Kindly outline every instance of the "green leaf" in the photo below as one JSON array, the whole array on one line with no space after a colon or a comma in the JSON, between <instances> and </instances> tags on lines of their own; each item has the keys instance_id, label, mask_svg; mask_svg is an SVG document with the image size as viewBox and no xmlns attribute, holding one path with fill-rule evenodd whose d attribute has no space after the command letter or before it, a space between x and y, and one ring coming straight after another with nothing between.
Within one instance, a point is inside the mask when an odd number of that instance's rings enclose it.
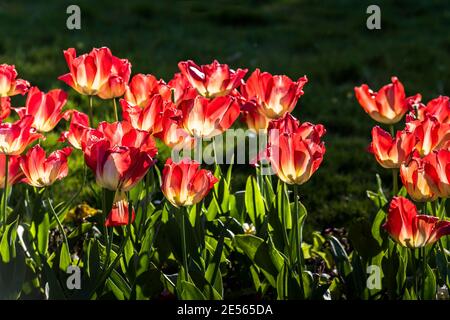
<instances>
[{"instance_id":1,"label":"green leaf","mask_svg":"<svg viewBox=\"0 0 450 320\"><path fill-rule=\"evenodd\" d=\"M289 200L287 189L285 184L280 180L277 187L277 198L278 218L282 225L285 225L288 230L292 229L292 221L291 206Z\"/></svg>"},{"instance_id":2,"label":"green leaf","mask_svg":"<svg viewBox=\"0 0 450 320\"><path fill-rule=\"evenodd\" d=\"M424 294L423 298L426 300L435 300L436 298L436 278L433 271L431 267L427 264L426 266L424 284Z\"/></svg>"},{"instance_id":3,"label":"green leaf","mask_svg":"<svg viewBox=\"0 0 450 320\"><path fill-rule=\"evenodd\" d=\"M246 186L245 197L245 203L247 211L251 221L257 229L262 224L265 214L265 206L262 195L256 180L253 176L249 176L247 180Z\"/></svg>"},{"instance_id":4,"label":"green leaf","mask_svg":"<svg viewBox=\"0 0 450 320\"><path fill-rule=\"evenodd\" d=\"M122 300L127 300L130 298L131 288L130 286L122 276L115 270L113 270L110 275L108 280L110 289L112 290L117 299Z\"/></svg>"},{"instance_id":5,"label":"green leaf","mask_svg":"<svg viewBox=\"0 0 450 320\"><path fill-rule=\"evenodd\" d=\"M71 258L70 254L69 249L66 244L67 243L63 241L60 252L59 265L60 270L66 273L67 269L71 263Z\"/></svg>"},{"instance_id":6,"label":"green leaf","mask_svg":"<svg viewBox=\"0 0 450 320\"><path fill-rule=\"evenodd\" d=\"M341 276L346 277L352 270L352 266L351 266L349 258L344 248L337 238L333 236L327 236L328 240L330 241L331 247L331 251L335 261L338 271Z\"/></svg>"},{"instance_id":7,"label":"green leaf","mask_svg":"<svg viewBox=\"0 0 450 320\"><path fill-rule=\"evenodd\" d=\"M384 211L380 209L375 217L375 218L372 225L371 232L374 238L378 243L381 246L383 242L383 239L380 233L382 223L383 223L386 217L386 215Z\"/></svg>"},{"instance_id":8,"label":"green leaf","mask_svg":"<svg viewBox=\"0 0 450 320\"><path fill-rule=\"evenodd\" d=\"M206 298L200 290L193 284L182 279L181 284L181 291L180 298L183 300L206 300Z\"/></svg>"}]
</instances>

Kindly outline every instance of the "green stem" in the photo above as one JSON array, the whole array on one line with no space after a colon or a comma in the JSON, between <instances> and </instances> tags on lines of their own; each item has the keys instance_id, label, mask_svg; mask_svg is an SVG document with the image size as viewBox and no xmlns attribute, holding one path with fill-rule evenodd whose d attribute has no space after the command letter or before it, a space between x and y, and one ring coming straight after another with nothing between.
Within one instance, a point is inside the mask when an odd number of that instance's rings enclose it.
<instances>
[{"instance_id":1,"label":"green stem","mask_svg":"<svg viewBox=\"0 0 450 320\"><path fill-rule=\"evenodd\" d=\"M294 184L294 203L295 209L294 219L294 235L296 240L295 244L297 252L297 262L299 278L304 299L304 295L303 272L303 261L304 263L302 248L302 226L299 226L299 208L298 189L298 185Z\"/></svg>"},{"instance_id":2,"label":"green stem","mask_svg":"<svg viewBox=\"0 0 450 320\"><path fill-rule=\"evenodd\" d=\"M119 121L117 106L116 99L117 98L113 98L113 102L114 110L115 118L116 122Z\"/></svg>"},{"instance_id":3,"label":"green stem","mask_svg":"<svg viewBox=\"0 0 450 320\"><path fill-rule=\"evenodd\" d=\"M398 193L398 169L394 168L395 169L392 169L393 186L393 196L396 196Z\"/></svg>"},{"instance_id":4,"label":"green stem","mask_svg":"<svg viewBox=\"0 0 450 320\"><path fill-rule=\"evenodd\" d=\"M103 223L104 227L104 239L106 247L106 255L105 266L108 266L110 259L110 253L112 245L112 237L109 236L109 232L108 227L106 227ZM103 188L102 191L102 212L106 220L108 214L107 209L106 200L107 194L107 190ZM113 227L110 228L113 229Z\"/></svg>"},{"instance_id":5,"label":"green stem","mask_svg":"<svg viewBox=\"0 0 450 320\"><path fill-rule=\"evenodd\" d=\"M49 191L48 189L47 194L48 194L47 199L48 204L51 211L53 215L56 220L60 233L62 234L63 240L64 241L68 251L69 250L70 250L67 237L63 226L56 212L55 211L51 202ZM70 260L72 260L71 257Z\"/></svg>"},{"instance_id":6,"label":"green stem","mask_svg":"<svg viewBox=\"0 0 450 320\"><path fill-rule=\"evenodd\" d=\"M291 251L290 244L286 228L287 224L285 220L284 210L283 213L281 216L282 224L283 234L285 245L285 252L287 252L287 255L291 264L292 264ZM282 211L284 207L284 202L285 198L283 195L281 198L281 207ZM284 182L280 182L282 183L282 192L285 193L286 191L286 186Z\"/></svg>"},{"instance_id":7,"label":"green stem","mask_svg":"<svg viewBox=\"0 0 450 320\"><path fill-rule=\"evenodd\" d=\"M91 94L89 97L89 118L91 126L94 127L93 110L93 97Z\"/></svg>"},{"instance_id":8,"label":"green stem","mask_svg":"<svg viewBox=\"0 0 450 320\"><path fill-rule=\"evenodd\" d=\"M181 213L181 235L183 260L184 276L184 277L187 282L189 280L188 261L187 249L186 240L186 230L185 221L187 217L183 211ZM186 208L186 212L188 215L189 211L189 209L187 206Z\"/></svg>"},{"instance_id":9,"label":"green stem","mask_svg":"<svg viewBox=\"0 0 450 320\"><path fill-rule=\"evenodd\" d=\"M4 232L6 227L7 221L7 207L8 193L8 189L9 169L9 160L10 156L6 154L5 157L5 171L3 195L3 206L2 210L3 216L3 220L2 231Z\"/></svg>"}]
</instances>

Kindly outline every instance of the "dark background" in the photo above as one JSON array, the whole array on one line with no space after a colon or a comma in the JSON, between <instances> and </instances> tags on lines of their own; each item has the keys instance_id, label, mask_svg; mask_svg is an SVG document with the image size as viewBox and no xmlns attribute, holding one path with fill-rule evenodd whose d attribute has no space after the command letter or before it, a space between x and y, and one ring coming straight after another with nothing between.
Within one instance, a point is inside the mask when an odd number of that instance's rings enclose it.
<instances>
[{"instance_id":1,"label":"dark background","mask_svg":"<svg viewBox=\"0 0 450 320\"><path fill-rule=\"evenodd\" d=\"M392 75L398 76L405 86L408 96L421 91L425 101L450 91L450 1L372 1L346 0L324 1L307 0L261 1L109 1L65 1L57 0L35 1L10 1L0 0L0 63L15 64L20 76L44 90L60 87L68 90L71 95L70 107L86 108L88 102L56 78L68 70L62 52L67 47L75 47L79 53L90 51L92 47L108 46L116 56L130 59L133 73L151 73L168 81L177 69L177 61L191 59L202 65L216 59L233 67L249 68L250 72L257 67L274 74L285 74L295 79L306 74L310 80L294 113L300 120L324 124L328 131L325 139L327 151L323 165L306 185L301 186L302 198L309 211L308 224L319 229L331 226L345 226L358 217L371 217L375 210L366 196L365 190L376 188L375 173L381 173L386 189L390 188L390 174L378 166L366 149L370 141L370 129L375 124L358 105L353 94L353 87L365 82L376 90L389 81ZM77 189L81 181L81 156L76 153L71 162L72 172L60 187L61 197ZM80 5L82 30L71 30L66 29L66 7L71 4ZM366 25L366 10L369 4L378 4L381 8L381 30L367 30ZM104 119L106 113L112 114L111 102L96 100L97 116ZM235 178L238 189L242 186L248 173L254 170L240 167ZM56 133L49 136L46 143L50 146L57 137ZM23 97L14 97L15 107L23 104ZM65 128L64 122L57 130ZM84 194L80 201L89 196Z\"/></svg>"}]
</instances>

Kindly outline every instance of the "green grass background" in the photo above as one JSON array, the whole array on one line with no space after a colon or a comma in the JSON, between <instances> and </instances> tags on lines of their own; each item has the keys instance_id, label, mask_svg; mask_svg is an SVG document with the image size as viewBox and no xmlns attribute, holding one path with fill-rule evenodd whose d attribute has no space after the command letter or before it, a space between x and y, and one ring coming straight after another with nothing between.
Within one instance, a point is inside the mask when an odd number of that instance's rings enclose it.
<instances>
[{"instance_id":1,"label":"green grass background","mask_svg":"<svg viewBox=\"0 0 450 320\"><path fill-rule=\"evenodd\" d=\"M303 201L309 210L308 225L320 229L332 226L345 226L358 217L371 217L375 210L365 195L365 189L375 189L375 174L380 171L386 187L390 187L390 174L379 167L366 149L370 141L370 130L374 123L356 103L353 93L353 86L368 82L375 89L388 82L392 75L397 75L404 84L409 96L421 91L425 100L450 91L450 5L449 1L414 0L376 1L382 11L382 29L371 31L366 28L366 8L375 1L343 0L326 1L310 0L254 1L121 1L101 0L65 1L57 0L35 1L8 1L0 0L0 63L15 64L21 76L44 90L60 87L70 91L70 107L78 107L85 110L88 102L56 78L68 71L61 50L74 46L80 54L94 47L107 46L119 57L128 58L132 63L132 73L150 73L168 80L177 69L177 61L191 59L199 63L208 63L215 59L232 66L253 69L257 67L275 74L285 74L296 79L306 73L310 81L305 88L305 93L294 112L300 120L324 124L328 131L325 139L327 151L322 167L307 184L301 187ZM71 164L72 171L69 178L54 189L63 198L78 188L81 182L81 156L76 152ZM66 28L66 7L71 4L79 4L82 14L82 29L71 31ZM99 120L112 115L111 103L96 100L96 114ZM239 187L245 183L245 173L254 172L246 167L239 168L234 180ZM53 133L45 143L50 146L58 136ZM16 106L23 104L23 98L17 96L13 101ZM89 199L88 191L78 200ZM62 122L58 131L66 126Z\"/></svg>"}]
</instances>

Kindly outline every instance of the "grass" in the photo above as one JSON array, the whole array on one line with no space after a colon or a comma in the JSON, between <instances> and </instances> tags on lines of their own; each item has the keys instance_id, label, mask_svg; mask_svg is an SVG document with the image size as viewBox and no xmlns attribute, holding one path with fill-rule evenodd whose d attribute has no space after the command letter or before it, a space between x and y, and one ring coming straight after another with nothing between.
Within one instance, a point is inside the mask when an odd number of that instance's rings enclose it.
<instances>
[{"instance_id":1,"label":"grass","mask_svg":"<svg viewBox=\"0 0 450 320\"><path fill-rule=\"evenodd\" d=\"M21 76L45 90L57 87L66 88L70 93L70 107L86 108L87 102L57 80L58 76L68 71L61 50L74 46L79 52L89 51L92 47L109 46L115 55L128 58L133 64L133 73L150 73L168 80L177 69L177 61L191 59L199 63L208 63L214 58L232 66L253 69L257 67L275 74L286 74L295 79L306 74L310 81L294 113L301 120L324 124L327 129L326 141L327 151L323 165L308 184L301 187L302 197L309 211L308 221L312 227L345 226L358 217L369 217L374 214L374 209L365 195L365 189L375 189L375 173L382 172L387 187L390 183L390 175L379 167L365 149L370 141L370 128L375 124L357 104L353 95L353 86L368 83L376 89L389 81L391 75L397 75L404 84L409 96L421 91L426 101L437 95L450 92L450 39L447 31L450 20L450 4L445 0L440 1L420 0L412 2L406 0L378 1L382 14L382 30L369 31L366 27L366 9L373 1L345 0L325 1L311 0L249 1L186 1L180 2L127 0L126 4L122 1L77 1L82 13L82 30L66 30L66 8L75 1L48 0L44 2L15 0L0 3L0 63L15 64ZM76 171L64 184L64 192L71 192L80 186ZM98 100L96 108L99 117L105 108L112 110L110 103ZM78 153L71 165L81 172L81 157ZM245 175L237 175L236 181L241 187L245 181ZM16 106L24 102L21 97L13 99ZM89 197L89 191L79 201ZM243 173L249 168L238 168Z\"/></svg>"}]
</instances>

